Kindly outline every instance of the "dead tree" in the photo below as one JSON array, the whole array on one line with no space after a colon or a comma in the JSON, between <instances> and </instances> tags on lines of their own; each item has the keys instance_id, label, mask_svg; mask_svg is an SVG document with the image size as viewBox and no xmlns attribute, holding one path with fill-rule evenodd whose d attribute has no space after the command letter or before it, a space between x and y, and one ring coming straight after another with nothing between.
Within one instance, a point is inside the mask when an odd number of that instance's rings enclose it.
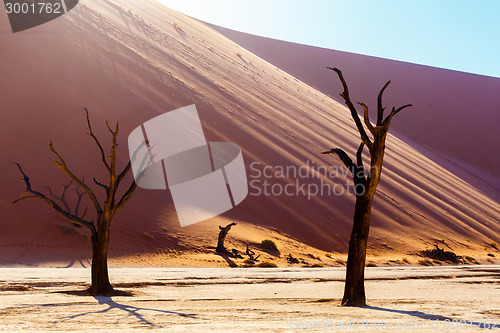
<instances>
[{"instance_id":1,"label":"dead tree","mask_svg":"<svg viewBox=\"0 0 500 333\"><path fill-rule=\"evenodd\" d=\"M233 226L237 224L234 222L232 222L225 227L219 226L220 231L218 237L218 241L216 249L216 252L221 253L228 253L227 249L224 246L225 237L231 228Z\"/></svg>"},{"instance_id":2,"label":"dead tree","mask_svg":"<svg viewBox=\"0 0 500 333\"><path fill-rule=\"evenodd\" d=\"M389 115L384 118L385 109L382 105L383 93L390 83L390 80L383 86L378 95L377 105L378 111L376 125L372 125L369 118L367 106L363 103L357 103L364 109L364 124L373 137L372 141L368 135L349 96L348 87L340 69L327 67L336 72L343 86L343 91L340 95L349 109L361 137L361 142L356 154L356 163L339 147L322 153L338 155L341 160L350 171L353 177L356 199L352 233L350 238L348 256L345 288L342 305L351 306L362 306L366 305L364 282L364 274L366 257L367 243L369 232L372 202L381 176L386 138L392 118L401 111L411 105L405 105L398 108L393 107ZM370 169L366 173L362 159L362 153L365 145L370 153Z\"/></svg>"},{"instance_id":3,"label":"dead tree","mask_svg":"<svg viewBox=\"0 0 500 333\"><path fill-rule=\"evenodd\" d=\"M255 252L249 248L248 243L246 246L246 253L249 257L250 260L254 261L258 261L258 258L260 257L260 253L258 256L254 257L255 256Z\"/></svg>"},{"instance_id":4,"label":"dead tree","mask_svg":"<svg viewBox=\"0 0 500 333\"><path fill-rule=\"evenodd\" d=\"M455 254L454 252L450 251L444 251L446 250L439 248L438 244L434 244L435 249L421 251L422 254L432 259L438 260L441 261L449 261L455 263L465 264L465 261L463 257Z\"/></svg>"},{"instance_id":5,"label":"dead tree","mask_svg":"<svg viewBox=\"0 0 500 333\"><path fill-rule=\"evenodd\" d=\"M118 212L132 196L137 186L134 179L120 197L117 196L118 188L131 168L131 161L118 174L117 169L117 159L116 150L118 145L117 138L119 131L118 121L113 130L106 121L107 127L112 137L112 142L109 157L105 153L103 147L92 129L87 109L85 109L88 128L88 134L93 140L99 149L101 161L109 176L106 184L93 179L94 183L105 191L105 202L100 202L93 189L71 171L63 157L56 151L51 140L48 148L55 155L55 159L51 161L55 166L64 172L71 180L70 184L64 186L61 196L56 196L48 187L48 196L32 188L30 179L19 163L14 163L22 175L21 181L25 183L26 189L19 199L15 200L12 204L16 204L22 201L30 199L40 199L47 203L58 213L72 223L90 230L91 236L92 254L91 285L87 291L90 295L112 295L116 293L109 281L107 259L108 248L110 233L110 223ZM94 218L85 218L87 210L80 214L79 207L85 194L95 210ZM77 201L73 211L66 200L66 191L71 183L75 183L76 187Z\"/></svg>"},{"instance_id":6,"label":"dead tree","mask_svg":"<svg viewBox=\"0 0 500 333\"><path fill-rule=\"evenodd\" d=\"M285 256L286 259L289 264L297 264L299 263L299 259L296 258L291 255L293 254L289 254Z\"/></svg>"}]
</instances>

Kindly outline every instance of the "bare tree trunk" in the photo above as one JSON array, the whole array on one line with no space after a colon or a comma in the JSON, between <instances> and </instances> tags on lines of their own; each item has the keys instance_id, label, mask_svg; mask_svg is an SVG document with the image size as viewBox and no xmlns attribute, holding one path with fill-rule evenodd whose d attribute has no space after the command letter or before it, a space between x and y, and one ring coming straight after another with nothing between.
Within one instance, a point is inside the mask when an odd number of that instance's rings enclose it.
<instances>
[{"instance_id":1,"label":"bare tree trunk","mask_svg":"<svg viewBox=\"0 0 500 333\"><path fill-rule=\"evenodd\" d=\"M111 294L115 291L109 281L108 267L107 262L107 255L109 243L109 231L110 221L100 221L99 226L99 232L93 234L91 238L92 244L92 251L93 257L92 257L91 280L91 286L88 290L89 293L93 295L106 295Z\"/></svg>"},{"instance_id":2,"label":"bare tree trunk","mask_svg":"<svg viewBox=\"0 0 500 333\"><path fill-rule=\"evenodd\" d=\"M347 264L346 281L342 305L366 305L364 282L364 274L366 258L366 253L370 222L371 212L372 198L365 195L357 197L352 231L349 243L349 248Z\"/></svg>"},{"instance_id":3,"label":"bare tree trunk","mask_svg":"<svg viewBox=\"0 0 500 333\"><path fill-rule=\"evenodd\" d=\"M219 231L218 241L216 249L216 252L221 253L225 253L229 252L225 249L224 244L225 238L232 226L236 225L236 223L234 222L230 224L229 224L225 227L223 227L219 226L220 232Z\"/></svg>"},{"instance_id":4,"label":"bare tree trunk","mask_svg":"<svg viewBox=\"0 0 500 333\"><path fill-rule=\"evenodd\" d=\"M342 301L342 305L349 306L366 306L366 301L364 283L364 274L366 263L366 255L370 224L372 203L380 178L385 148L385 142L386 132L374 133L374 142L371 154L370 169L368 172L366 181L361 181L357 178L360 174L354 175L354 182L363 185L356 194L356 200L352 231L349 243L349 247L344 295ZM361 153L358 149L358 167L362 166ZM361 172L363 177L365 176L364 171L358 169L357 172Z\"/></svg>"}]
</instances>

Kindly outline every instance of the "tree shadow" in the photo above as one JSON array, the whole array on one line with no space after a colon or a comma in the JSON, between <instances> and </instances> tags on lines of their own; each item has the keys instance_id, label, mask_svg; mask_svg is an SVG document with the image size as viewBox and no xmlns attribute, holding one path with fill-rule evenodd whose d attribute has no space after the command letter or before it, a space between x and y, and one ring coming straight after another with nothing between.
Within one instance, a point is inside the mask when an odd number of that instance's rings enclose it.
<instances>
[{"instance_id":1,"label":"tree shadow","mask_svg":"<svg viewBox=\"0 0 500 333\"><path fill-rule=\"evenodd\" d=\"M60 266L57 268L69 268L73 266L76 263L77 259L72 259L68 265L66 266ZM84 263L82 259L78 259L78 260L80 264L83 268L87 268ZM88 259L84 259L86 260L90 268L91 264Z\"/></svg>"},{"instance_id":2,"label":"tree shadow","mask_svg":"<svg viewBox=\"0 0 500 333\"><path fill-rule=\"evenodd\" d=\"M216 254L220 256L224 259L225 259L228 264L231 268L235 268L239 266L232 260L231 261L232 254L228 252L229 253L222 253L216 252Z\"/></svg>"},{"instance_id":3,"label":"tree shadow","mask_svg":"<svg viewBox=\"0 0 500 333\"><path fill-rule=\"evenodd\" d=\"M175 315L188 318L194 319L198 319L197 314L190 314L179 312L164 310L148 308L144 308L128 305L118 303L108 296L92 296L97 300L99 305L106 305L107 307L101 310L95 311L84 312L69 316L58 318L63 321L70 320L87 315L95 315L107 313L111 310L117 309L127 313L127 317L133 316L140 322L151 327L152 328L157 326L145 318L140 312L143 311L157 312L158 313ZM61 304L44 304L40 306L50 307L63 306L72 306L76 303L63 303Z\"/></svg>"},{"instance_id":4,"label":"tree shadow","mask_svg":"<svg viewBox=\"0 0 500 333\"><path fill-rule=\"evenodd\" d=\"M71 295L76 296L86 296L101 297L95 295L90 292L90 286L89 288L82 290L71 290L55 291L55 293L59 293ZM103 295L101 296L105 297L118 296L126 297L130 297L135 296L133 292L124 291L122 290L118 290L113 288L110 292Z\"/></svg>"},{"instance_id":5,"label":"tree shadow","mask_svg":"<svg viewBox=\"0 0 500 333\"><path fill-rule=\"evenodd\" d=\"M270 255L271 255L278 258L281 257L281 252L278 250L272 250L264 249L263 251Z\"/></svg>"},{"instance_id":6,"label":"tree shadow","mask_svg":"<svg viewBox=\"0 0 500 333\"><path fill-rule=\"evenodd\" d=\"M386 308L373 306L363 306L362 308L373 310L382 311L401 314L416 317L421 319L446 322L453 322L454 319L456 323L457 322L456 318L452 318L440 315L436 315L424 313L420 311L409 311L393 309ZM468 321L463 324L466 325L470 325L478 328L495 329L500 329L500 326L496 323L480 322ZM460 323L460 320L458 320L458 323Z\"/></svg>"}]
</instances>

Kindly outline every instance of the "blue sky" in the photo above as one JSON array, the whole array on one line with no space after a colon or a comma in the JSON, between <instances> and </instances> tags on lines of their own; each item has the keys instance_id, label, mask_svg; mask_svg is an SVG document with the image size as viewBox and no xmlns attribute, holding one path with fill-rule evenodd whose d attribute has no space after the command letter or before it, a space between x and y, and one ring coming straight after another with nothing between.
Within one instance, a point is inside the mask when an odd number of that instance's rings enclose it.
<instances>
[{"instance_id":1,"label":"blue sky","mask_svg":"<svg viewBox=\"0 0 500 333\"><path fill-rule=\"evenodd\" d=\"M438 67L491 76L500 77L500 1L490 0L467 1L461 0L341 0L251 0L158 0L169 7L196 18L224 27L257 35L304 44L404 61Z\"/></svg>"}]
</instances>

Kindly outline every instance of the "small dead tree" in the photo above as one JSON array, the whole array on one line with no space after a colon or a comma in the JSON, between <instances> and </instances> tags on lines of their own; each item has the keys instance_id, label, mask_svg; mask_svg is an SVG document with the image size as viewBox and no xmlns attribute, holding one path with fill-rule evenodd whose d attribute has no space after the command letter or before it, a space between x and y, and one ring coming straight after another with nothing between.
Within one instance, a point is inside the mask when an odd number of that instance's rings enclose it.
<instances>
[{"instance_id":1,"label":"small dead tree","mask_svg":"<svg viewBox=\"0 0 500 333\"><path fill-rule=\"evenodd\" d=\"M368 108L364 103L357 103L364 109L364 124L373 137L373 141L370 139L359 117L356 109L350 98L347 84L341 71L336 68L326 67L336 72L343 86L343 91L340 95L344 100L356 125L361 137L361 142L356 154L356 164L341 148L334 148L321 154L329 154L338 155L341 160L350 171L353 177L356 200L352 231L349 244L345 289L342 304L348 306L362 306L366 305L364 282L364 274L366 258L367 243L369 232L372 202L381 176L386 138L392 118L401 111L411 105L405 105L398 108L393 107L389 115L384 120L384 113L385 109L382 105L383 93L390 83L390 80L383 86L378 95L377 106L378 110L376 123L374 127L369 119ZM362 153L365 145L368 149L370 156L370 167L369 172L365 172L362 159Z\"/></svg>"},{"instance_id":2,"label":"small dead tree","mask_svg":"<svg viewBox=\"0 0 500 333\"><path fill-rule=\"evenodd\" d=\"M112 220L118 212L132 196L137 186L134 179L122 196L117 198L118 188L131 168L131 161L118 174L117 169L117 159L116 150L118 145L117 138L119 131L118 121L113 130L106 121L107 127L112 137L112 142L109 156L106 155L100 142L92 130L88 110L85 109L89 135L98 147L103 165L106 169L109 177L105 185L94 178L93 183L105 190L105 201L101 203L93 190L85 183L84 178L81 179L70 170L65 160L56 150L50 140L49 148L56 158L50 161L70 178L71 182L67 185L63 185L64 188L60 196L55 195L49 187L48 196L32 188L30 179L19 163L14 163L17 167L22 176L21 181L25 183L26 189L19 199L11 203L16 204L22 201L30 199L40 199L47 203L57 212L73 224L87 228L91 234L92 255L91 284L87 292L92 295L112 295L116 293L109 281L107 259L108 248L110 233L110 225ZM87 208L82 213L79 208L84 195L88 198L95 210L95 217L91 219L85 218ZM78 197L73 211L66 199L67 190L73 182L76 186L75 192Z\"/></svg>"},{"instance_id":3,"label":"small dead tree","mask_svg":"<svg viewBox=\"0 0 500 333\"><path fill-rule=\"evenodd\" d=\"M254 261L258 261L258 259L261 255L259 253L259 255L255 257L255 252L249 248L248 244L246 244L246 252L245 252L249 257L250 260Z\"/></svg>"},{"instance_id":4,"label":"small dead tree","mask_svg":"<svg viewBox=\"0 0 500 333\"><path fill-rule=\"evenodd\" d=\"M219 226L220 231L218 237L218 241L216 249L217 254L218 253L228 253L227 249L224 246L225 237L231 228L233 226L237 224L234 222L232 222L225 227Z\"/></svg>"}]
</instances>

